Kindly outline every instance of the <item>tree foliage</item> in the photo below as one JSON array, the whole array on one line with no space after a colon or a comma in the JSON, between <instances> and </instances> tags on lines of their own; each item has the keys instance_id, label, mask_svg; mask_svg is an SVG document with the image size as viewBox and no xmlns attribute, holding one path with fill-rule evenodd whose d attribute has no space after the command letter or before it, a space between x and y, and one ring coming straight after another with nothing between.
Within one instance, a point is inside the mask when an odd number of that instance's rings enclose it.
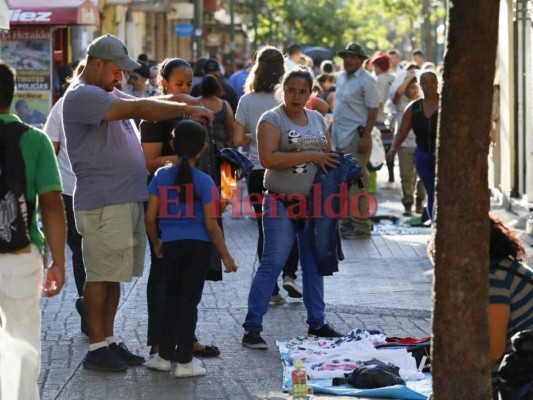
<instances>
[{"instance_id":1,"label":"tree foliage","mask_svg":"<svg viewBox=\"0 0 533 400\"><path fill-rule=\"evenodd\" d=\"M269 43L285 46L293 41L304 46L322 46L336 51L345 47L348 42L356 41L363 45L369 53L394 47L408 49L421 46L420 25L426 20L436 21L439 15L443 16L443 6L441 1L440 9L431 8L428 16L422 16L423 3L430 0L248 0L252 10L258 10L257 44Z\"/></svg>"}]
</instances>

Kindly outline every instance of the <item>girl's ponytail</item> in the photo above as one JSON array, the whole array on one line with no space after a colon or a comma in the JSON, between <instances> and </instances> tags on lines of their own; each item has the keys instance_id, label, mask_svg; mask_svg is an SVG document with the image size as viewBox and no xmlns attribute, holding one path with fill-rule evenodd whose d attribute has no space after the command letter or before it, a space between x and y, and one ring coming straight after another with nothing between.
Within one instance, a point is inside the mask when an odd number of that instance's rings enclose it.
<instances>
[{"instance_id":1,"label":"girl's ponytail","mask_svg":"<svg viewBox=\"0 0 533 400\"><path fill-rule=\"evenodd\" d=\"M185 204L194 199L194 191L192 169L189 164L190 158L195 158L201 153L205 146L207 134L204 127L196 121L190 120L182 120L176 127L173 132L172 145L177 156L181 158L181 163L175 180L175 184L179 189L179 200Z\"/></svg>"}]
</instances>

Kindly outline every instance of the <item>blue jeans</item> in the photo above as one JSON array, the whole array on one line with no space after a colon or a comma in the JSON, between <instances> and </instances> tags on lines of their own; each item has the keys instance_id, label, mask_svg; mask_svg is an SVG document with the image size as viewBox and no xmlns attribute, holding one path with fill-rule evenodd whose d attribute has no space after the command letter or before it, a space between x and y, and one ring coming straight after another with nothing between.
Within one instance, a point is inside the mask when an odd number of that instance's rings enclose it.
<instances>
[{"instance_id":1,"label":"blue jeans","mask_svg":"<svg viewBox=\"0 0 533 400\"><path fill-rule=\"evenodd\" d=\"M433 223L434 217L434 200L435 178L436 159L434 153L429 153L422 151L418 146L415 150L415 161L416 169L420 178L421 179L427 194L427 211Z\"/></svg>"},{"instance_id":2,"label":"blue jeans","mask_svg":"<svg viewBox=\"0 0 533 400\"><path fill-rule=\"evenodd\" d=\"M268 309L271 294L278 277L291 251L295 235L297 238L302 272L303 298L304 304L307 310L307 323L311 329L320 328L325 322L325 311L323 278L318 273L317 267L312 246L313 235L310 229L297 229L293 220L288 218L283 203L273 200L271 196L266 195L263 201L264 214L263 219L264 241L263 255L259 266L253 280L248 299L248 312L243 326L246 331L262 331L262 320Z\"/></svg>"}]
</instances>

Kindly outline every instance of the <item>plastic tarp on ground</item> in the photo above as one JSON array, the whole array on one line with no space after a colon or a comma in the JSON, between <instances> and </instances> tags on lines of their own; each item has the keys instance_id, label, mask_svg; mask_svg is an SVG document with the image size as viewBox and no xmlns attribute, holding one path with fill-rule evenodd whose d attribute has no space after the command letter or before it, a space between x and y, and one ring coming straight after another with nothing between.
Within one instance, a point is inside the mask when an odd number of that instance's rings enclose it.
<instances>
[{"instance_id":1,"label":"plastic tarp on ground","mask_svg":"<svg viewBox=\"0 0 533 400\"><path fill-rule=\"evenodd\" d=\"M372 389L358 389L348 384L337 386L332 386L332 379L309 380L308 385L313 389L313 393L317 394L320 393L344 396L399 399L412 400L427 400L432 392L432 385L431 374L425 373L425 380L413 381L407 381L407 385L396 385L382 388ZM287 393L292 385L291 372L293 368L292 363L288 355L288 345L290 341L277 341L283 368L283 390Z\"/></svg>"}]
</instances>

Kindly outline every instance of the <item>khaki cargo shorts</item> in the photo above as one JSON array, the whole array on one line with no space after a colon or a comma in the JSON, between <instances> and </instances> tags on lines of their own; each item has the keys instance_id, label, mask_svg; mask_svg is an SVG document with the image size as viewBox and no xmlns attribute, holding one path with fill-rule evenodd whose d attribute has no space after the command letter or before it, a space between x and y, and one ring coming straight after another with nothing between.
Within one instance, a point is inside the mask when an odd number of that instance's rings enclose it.
<instances>
[{"instance_id":1,"label":"khaki cargo shorts","mask_svg":"<svg viewBox=\"0 0 533 400\"><path fill-rule=\"evenodd\" d=\"M88 282L131 282L132 278L142 276L145 256L146 239L143 204L139 202L134 202L75 212L76 228L83 238L82 243L83 258Z\"/></svg>"}]
</instances>

